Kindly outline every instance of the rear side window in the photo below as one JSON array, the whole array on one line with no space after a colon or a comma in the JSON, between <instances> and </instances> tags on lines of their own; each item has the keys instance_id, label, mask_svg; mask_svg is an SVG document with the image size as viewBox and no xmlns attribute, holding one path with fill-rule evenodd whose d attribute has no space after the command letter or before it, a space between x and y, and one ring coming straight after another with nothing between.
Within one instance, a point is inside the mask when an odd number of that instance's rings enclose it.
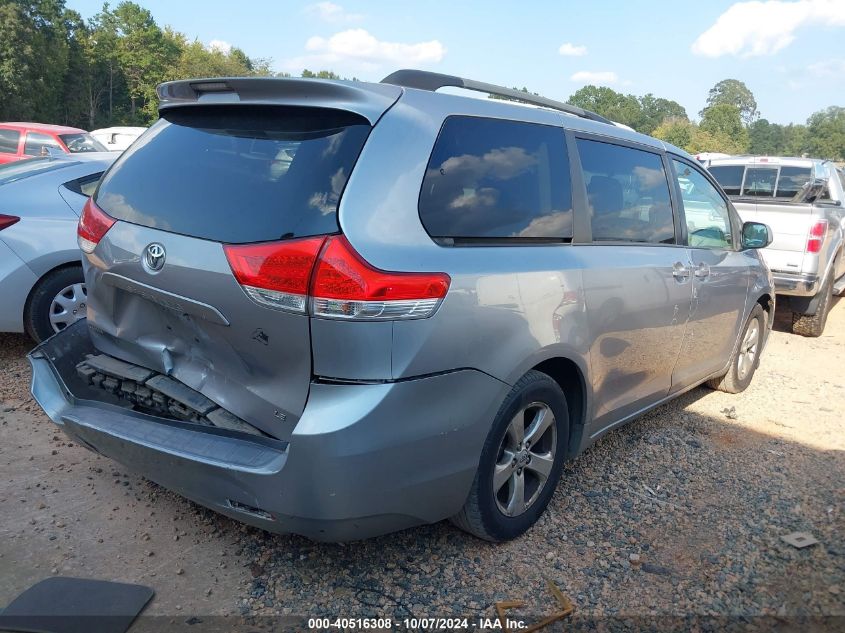
<instances>
[{"instance_id":1,"label":"rear side window","mask_svg":"<svg viewBox=\"0 0 845 633\"><path fill-rule=\"evenodd\" d=\"M28 132L26 137L24 153L31 156L36 156L49 155L47 150L54 149L52 150L64 153L57 140L51 136L45 134L33 132Z\"/></svg>"},{"instance_id":2,"label":"rear side window","mask_svg":"<svg viewBox=\"0 0 845 633\"><path fill-rule=\"evenodd\" d=\"M714 177L728 196L736 196L740 195L744 170L744 166L740 165L726 165L722 166L711 166L708 170L713 177Z\"/></svg>"},{"instance_id":3,"label":"rear side window","mask_svg":"<svg viewBox=\"0 0 845 633\"><path fill-rule=\"evenodd\" d=\"M594 241L620 241L675 244L675 231L668 183L661 156L650 152L619 145L583 139L578 139L577 143L585 178Z\"/></svg>"},{"instance_id":4,"label":"rear side window","mask_svg":"<svg viewBox=\"0 0 845 633\"><path fill-rule=\"evenodd\" d=\"M799 167L785 166L781 168L777 184L776 197L790 199L799 193L802 189L812 178L812 171L810 167Z\"/></svg>"},{"instance_id":5,"label":"rear side window","mask_svg":"<svg viewBox=\"0 0 845 633\"><path fill-rule=\"evenodd\" d=\"M5 129L0 129L0 153L10 153L14 154L17 153L20 136L20 132L15 130Z\"/></svg>"},{"instance_id":6,"label":"rear side window","mask_svg":"<svg viewBox=\"0 0 845 633\"><path fill-rule=\"evenodd\" d=\"M447 119L440 132L426 171L419 202L420 218L427 232L434 238L475 239L568 239L572 237L572 211L569 167L563 130L553 126L486 118L455 116Z\"/></svg>"},{"instance_id":7,"label":"rear side window","mask_svg":"<svg viewBox=\"0 0 845 633\"><path fill-rule=\"evenodd\" d=\"M742 196L763 197L773 197L777 178L777 169L769 168L765 168L747 167L745 174L745 178L741 193Z\"/></svg>"},{"instance_id":8,"label":"rear side window","mask_svg":"<svg viewBox=\"0 0 845 633\"><path fill-rule=\"evenodd\" d=\"M166 112L150 131L128 149L102 179L95 201L111 216L132 223L219 242L240 243L275 240L338 232L337 212L340 197L371 128L365 119L343 111L313 108L236 106L232 107L187 108Z\"/></svg>"}]
</instances>

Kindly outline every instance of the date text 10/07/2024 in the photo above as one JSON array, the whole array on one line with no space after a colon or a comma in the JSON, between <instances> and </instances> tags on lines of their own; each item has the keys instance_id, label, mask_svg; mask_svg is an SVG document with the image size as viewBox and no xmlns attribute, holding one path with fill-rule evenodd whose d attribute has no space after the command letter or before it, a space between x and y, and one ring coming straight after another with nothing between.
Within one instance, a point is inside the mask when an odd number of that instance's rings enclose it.
<instances>
[{"instance_id":1,"label":"date text 10/07/2024","mask_svg":"<svg viewBox=\"0 0 845 633\"><path fill-rule=\"evenodd\" d=\"M447 631L472 631L495 630L517 631L524 629L529 625L523 620L508 618L503 622L498 618L490 618L484 617L471 619L467 618L407 618L394 620L390 618L308 618L308 629L318 631L345 630L373 630L377 631L384 630L402 629L411 631L424 630Z\"/></svg>"}]
</instances>

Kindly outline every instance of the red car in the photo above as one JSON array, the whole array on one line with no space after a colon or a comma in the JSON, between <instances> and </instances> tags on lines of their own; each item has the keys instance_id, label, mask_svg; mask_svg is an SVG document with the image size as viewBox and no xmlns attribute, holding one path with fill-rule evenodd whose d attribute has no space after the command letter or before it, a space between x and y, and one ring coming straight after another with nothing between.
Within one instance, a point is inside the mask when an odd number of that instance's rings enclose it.
<instances>
[{"instance_id":1,"label":"red car","mask_svg":"<svg viewBox=\"0 0 845 633\"><path fill-rule=\"evenodd\" d=\"M13 123L0 123L0 164L12 162L31 157L49 155L55 153L103 152L108 150L103 145L84 130L72 127L48 124L12 122Z\"/></svg>"}]
</instances>

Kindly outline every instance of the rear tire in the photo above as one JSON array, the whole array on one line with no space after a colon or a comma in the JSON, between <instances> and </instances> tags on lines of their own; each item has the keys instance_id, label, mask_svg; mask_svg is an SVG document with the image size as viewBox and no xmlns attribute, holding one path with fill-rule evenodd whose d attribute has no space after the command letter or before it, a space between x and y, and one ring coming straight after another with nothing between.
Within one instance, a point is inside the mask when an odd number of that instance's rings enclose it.
<instances>
[{"instance_id":1,"label":"rear tire","mask_svg":"<svg viewBox=\"0 0 845 633\"><path fill-rule=\"evenodd\" d=\"M41 342L85 315L87 302L84 292L84 278L81 266L69 266L48 272L35 286L31 292L24 310L24 327L27 334L37 342Z\"/></svg>"},{"instance_id":2,"label":"rear tire","mask_svg":"<svg viewBox=\"0 0 845 633\"><path fill-rule=\"evenodd\" d=\"M728 371L723 376L708 380L707 385L713 389L734 394L744 391L750 384L760 360L767 324L767 314L760 305L756 304L751 313L742 332L739 344L732 354Z\"/></svg>"},{"instance_id":3,"label":"rear tire","mask_svg":"<svg viewBox=\"0 0 845 633\"><path fill-rule=\"evenodd\" d=\"M518 537L534 525L545 510L553 495L561 474L568 448L569 418L566 398L559 385L546 374L531 370L517 382L499 409L485 442L469 496L462 510L449 520L461 529L483 539L496 542L505 541Z\"/></svg>"},{"instance_id":4,"label":"rear tire","mask_svg":"<svg viewBox=\"0 0 845 633\"><path fill-rule=\"evenodd\" d=\"M825 327L827 318L832 302L832 292L833 286L832 279L828 279L824 286L820 291L820 301L815 315L810 315L793 313L792 332L796 334L808 337L818 337L822 335Z\"/></svg>"}]
</instances>

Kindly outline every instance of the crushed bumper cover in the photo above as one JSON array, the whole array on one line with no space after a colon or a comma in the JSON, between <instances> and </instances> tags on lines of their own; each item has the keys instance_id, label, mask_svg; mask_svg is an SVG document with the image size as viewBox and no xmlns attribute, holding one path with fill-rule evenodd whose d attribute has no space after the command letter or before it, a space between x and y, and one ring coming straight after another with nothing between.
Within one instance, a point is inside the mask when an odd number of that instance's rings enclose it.
<instances>
[{"instance_id":1,"label":"crushed bumper cover","mask_svg":"<svg viewBox=\"0 0 845 633\"><path fill-rule=\"evenodd\" d=\"M241 521L273 531L296 533L318 540L340 541L364 538L446 518L457 512L465 502L489 425L509 386L481 372L468 369L398 382L371 384L312 383L307 407L287 441L149 415L129 408L106 391L87 385L76 372L76 364L95 351L84 320L45 341L30 354L33 396L53 421L79 443L196 502Z\"/></svg>"}]
</instances>

